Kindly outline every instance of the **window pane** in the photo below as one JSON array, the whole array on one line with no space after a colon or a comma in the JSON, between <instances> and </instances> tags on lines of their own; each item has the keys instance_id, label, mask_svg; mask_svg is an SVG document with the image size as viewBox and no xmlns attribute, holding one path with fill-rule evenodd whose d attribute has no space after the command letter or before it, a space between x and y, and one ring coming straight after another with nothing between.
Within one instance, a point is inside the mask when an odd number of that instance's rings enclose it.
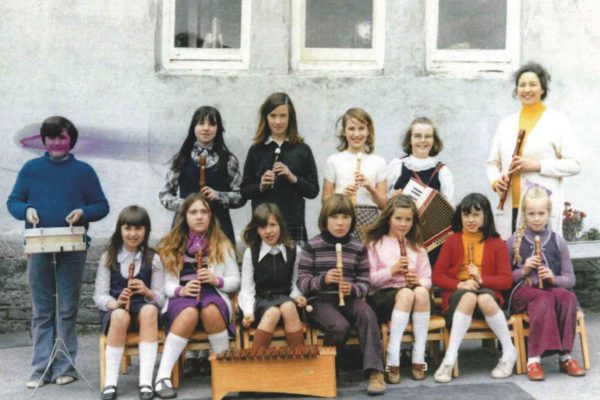
<instances>
[{"instance_id":1,"label":"window pane","mask_svg":"<svg viewBox=\"0 0 600 400\"><path fill-rule=\"evenodd\" d=\"M372 34L373 2L368 0L306 0L305 48L372 48Z\"/></svg>"},{"instance_id":2,"label":"window pane","mask_svg":"<svg viewBox=\"0 0 600 400\"><path fill-rule=\"evenodd\" d=\"M240 48L241 26L241 0L176 0L175 34L174 38L176 47L209 48Z\"/></svg>"},{"instance_id":3,"label":"window pane","mask_svg":"<svg viewBox=\"0 0 600 400\"><path fill-rule=\"evenodd\" d=\"M507 0L439 0L439 20L437 44L437 49L506 49L507 8Z\"/></svg>"}]
</instances>

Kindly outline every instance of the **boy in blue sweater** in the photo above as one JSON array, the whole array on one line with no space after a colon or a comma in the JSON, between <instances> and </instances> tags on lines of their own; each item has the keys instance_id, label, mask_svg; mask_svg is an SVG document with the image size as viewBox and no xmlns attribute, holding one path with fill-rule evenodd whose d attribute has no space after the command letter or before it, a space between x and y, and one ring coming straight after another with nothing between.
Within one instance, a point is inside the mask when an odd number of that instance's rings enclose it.
<instances>
[{"instance_id":1,"label":"boy in blue sweater","mask_svg":"<svg viewBox=\"0 0 600 400\"><path fill-rule=\"evenodd\" d=\"M7 203L9 212L17 219L26 221L26 227L65 227L71 224L88 227L90 221L98 221L108 214L109 207L96 174L91 166L74 158L70 151L76 144L78 133L74 125L64 117L56 116L45 119L40 131L43 144L47 151L43 156L27 162L20 171ZM71 358L75 359L77 351L76 320L86 256L86 251L56 253L56 281L54 276L53 253L32 254L28 259L28 282L31 294L33 314L32 321L33 352L32 373L26 387L33 388L52 382L62 385L73 382L76 377L75 371L63 353L59 352L46 374L44 371L49 361L56 335L55 295L58 295L59 303L58 328Z\"/></svg>"}]
</instances>

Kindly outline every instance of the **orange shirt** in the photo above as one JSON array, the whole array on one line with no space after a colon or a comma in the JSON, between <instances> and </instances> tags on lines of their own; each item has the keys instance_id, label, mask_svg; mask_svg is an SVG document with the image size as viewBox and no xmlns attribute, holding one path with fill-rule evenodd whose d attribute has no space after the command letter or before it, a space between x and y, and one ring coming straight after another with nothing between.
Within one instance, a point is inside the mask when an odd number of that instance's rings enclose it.
<instances>
[{"instance_id":1,"label":"orange shirt","mask_svg":"<svg viewBox=\"0 0 600 400\"><path fill-rule=\"evenodd\" d=\"M483 237L482 233L471 234L463 230L462 235L464 250L464 255L465 255L463 263L459 268L457 276L458 280L464 281L470 279L470 275L467 269L468 262L469 246L472 246L473 250L473 263L479 267L479 271L481 271L481 267L484 249L484 244L482 241Z\"/></svg>"},{"instance_id":2,"label":"orange shirt","mask_svg":"<svg viewBox=\"0 0 600 400\"><path fill-rule=\"evenodd\" d=\"M521 156L528 136L533 129L544 112L546 108L543 103L540 102L530 106L523 106L519 119L519 130L525 130L525 134L519 155ZM512 178L511 182L512 198L512 208L519 208L520 192L520 174L515 173Z\"/></svg>"}]
</instances>

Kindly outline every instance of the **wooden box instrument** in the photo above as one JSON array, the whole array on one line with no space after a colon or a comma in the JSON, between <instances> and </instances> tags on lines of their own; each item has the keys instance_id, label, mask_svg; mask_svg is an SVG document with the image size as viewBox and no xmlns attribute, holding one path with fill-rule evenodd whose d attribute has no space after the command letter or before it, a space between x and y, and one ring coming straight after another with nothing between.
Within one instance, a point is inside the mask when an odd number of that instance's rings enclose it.
<instances>
[{"instance_id":1,"label":"wooden box instrument","mask_svg":"<svg viewBox=\"0 0 600 400\"><path fill-rule=\"evenodd\" d=\"M411 178L401 192L410 196L415 202L417 206L422 227L422 234L424 242L424 246L428 252L443 244L448 237L452 234L452 220L454 213L454 208L443 195L436 190L427 186L423 185Z\"/></svg>"},{"instance_id":2,"label":"wooden box instrument","mask_svg":"<svg viewBox=\"0 0 600 400\"><path fill-rule=\"evenodd\" d=\"M72 252L75 251L86 251L86 246L85 235L86 231L84 227L80 226L75 227L71 226L69 227L37 228L25 229L24 237L25 241L24 250L25 254L42 253Z\"/></svg>"},{"instance_id":3,"label":"wooden box instrument","mask_svg":"<svg viewBox=\"0 0 600 400\"><path fill-rule=\"evenodd\" d=\"M272 347L260 349L242 349L228 350L218 354L212 354L209 359L211 363L211 375L212 399L221 400L228 392L261 392L284 393L324 397L336 397L335 356L336 352L335 347L318 347L314 345L304 345L296 348L282 347Z\"/></svg>"}]
</instances>

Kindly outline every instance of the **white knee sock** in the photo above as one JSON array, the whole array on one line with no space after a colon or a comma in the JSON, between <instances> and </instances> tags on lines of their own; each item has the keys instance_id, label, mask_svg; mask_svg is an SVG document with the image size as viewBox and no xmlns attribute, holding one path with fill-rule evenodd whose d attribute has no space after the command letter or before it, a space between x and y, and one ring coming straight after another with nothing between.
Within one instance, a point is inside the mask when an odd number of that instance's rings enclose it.
<instances>
[{"instance_id":1,"label":"white knee sock","mask_svg":"<svg viewBox=\"0 0 600 400\"><path fill-rule=\"evenodd\" d=\"M511 339L506 319L503 312L499 311L492 316L485 316L485 320L490 328L496 335L500 342L502 346L503 351L501 359L505 360L515 361L517 354Z\"/></svg>"},{"instance_id":2,"label":"white knee sock","mask_svg":"<svg viewBox=\"0 0 600 400\"><path fill-rule=\"evenodd\" d=\"M391 316L389 340L387 348L387 365L394 366L399 366L400 349L401 345L401 339L409 320L410 313L396 309L394 309Z\"/></svg>"},{"instance_id":3,"label":"white knee sock","mask_svg":"<svg viewBox=\"0 0 600 400\"><path fill-rule=\"evenodd\" d=\"M458 356L458 350L463 339L470 326L472 319L472 315L467 315L459 311L455 311L453 315L451 331L450 334L449 345L444 358L443 363L447 365L454 365Z\"/></svg>"},{"instance_id":4,"label":"white knee sock","mask_svg":"<svg viewBox=\"0 0 600 400\"><path fill-rule=\"evenodd\" d=\"M117 386L120 367L122 358L124 351L124 347L115 347L107 345L105 349L106 368L105 381L105 386Z\"/></svg>"},{"instance_id":5,"label":"white knee sock","mask_svg":"<svg viewBox=\"0 0 600 400\"><path fill-rule=\"evenodd\" d=\"M559 361L564 362L572 358L571 354L570 353L566 353L566 354L559 355Z\"/></svg>"},{"instance_id":6,"label":"white knee sock","mask_svg":"<svg viewBox=\"0 0 600 400\"><path fill-rule=\"evenodd\" d=\"M139 359L140 365L139 386L146 385L152 386L152 379L156 358L157 356L158 342L140 342L138 348L139 346Z\"/></svg>"},{"instance_id":7,"label":"white knee sock","mask_svg":"<svg viewBox=\"0 0 600 400\"><path fill-rule=\"evenodd\" d=\"M166 339L160 365L157 373L156 380L157 381L164 378L170 378L172 369L188 342L188 339L179 336L173 333L169 333Z\"/></svg>"},{"instance_id":8,"label":"white knee sock","mask_svg":"<svg viewBox=\"0 0 600 400\"><path fill-rule=\"evenodd\" d=\"M208 335L208 339L210 343L211 349L213 352L218 353L225 350L229 349L229 335L227 330L223 330L223 331L213 334Z\"/></svg>"},{"instance_id":9,"label":"white knee sock","mask_svg":"<svg viewBox=\"0 0 600 400\"><path fill-rule=\"evenodd\" d=\"M412 318L414 339L415 338L412 354L412 363L421 364L425 363L425 349L427 340L429 319L430 317L430 311L423 312L413 312Z\"/></svg>"},{"instance_id":10,"label":"white knee sock","mask_svg":"<svg viewBox=\"0 0 600 400\"><path fill-rule=\"evenodd\" d=\"M535 356L533 357L528 357L527 363L527 367L528 366L534 363L541 363L541 357L539 356Z\"/></svg>"}]
</instances>

